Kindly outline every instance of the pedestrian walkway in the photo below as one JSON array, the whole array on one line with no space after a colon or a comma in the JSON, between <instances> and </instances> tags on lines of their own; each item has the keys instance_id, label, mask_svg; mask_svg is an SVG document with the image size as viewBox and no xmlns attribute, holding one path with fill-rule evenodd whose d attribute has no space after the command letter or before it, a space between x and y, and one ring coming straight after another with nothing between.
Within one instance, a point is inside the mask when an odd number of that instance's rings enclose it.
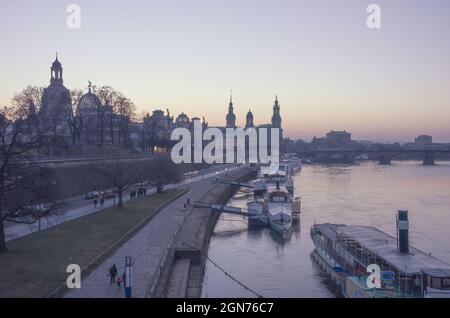
<instances>
[{"instance_id":1,"label":"pedestrian walkway","mask_svg":"<svg viewBox=\"0 0 450 318\"><path fill-rule=\"evenodd\" d=\"M125 243L112 255L105 260L86 277L82 277L81 289L70 290L65 296L71 298L90 298L94 297L107 298L120 298L124 297L123 287L120 291L116 285L109 285L108 269L115 263L118 270L118 275L122 275L124 271L125 256L131 256L134 262L132 283L133 285L133 297L148 297L151 285L160 267L160 262L164 258L183 219L183 217L187 210L183 208L185 202L188 197L192 200L198 200L213 187L214 182L214 178L209 178L191 184L189 192L171 203L162 210L146 225L135 235Z\"/></svg>"},{"instance_id":2,"label":"pedestrian walkway","mask_svg":"<svg viewBox=\"0 0 450 318\"><path fill-rule=\"evenodd\" d=\"M84 197L80 196L75 198L69 199L67 203L67 210L60 214L42 218L40 224L37 222L33 224L21 224L9 223L5 228L6 241L10 241L34 232L55 226L59 224L85 216L114 206L114 199L106 199L103 207L101 207L99 203L95 208L91 200L84 200ZM198 175L186 179L179 183L166 185L163 187L166 189L172 189L191 184L191 183L206 179L235 170L238 167L235 166L226 168L221 167L217 169L213 168ZM125 192L123 198L124 203L130 201L129 192ZM147 190L147 196L156 192L156 187L152 187Z\"/></svg>"}]
</instances>

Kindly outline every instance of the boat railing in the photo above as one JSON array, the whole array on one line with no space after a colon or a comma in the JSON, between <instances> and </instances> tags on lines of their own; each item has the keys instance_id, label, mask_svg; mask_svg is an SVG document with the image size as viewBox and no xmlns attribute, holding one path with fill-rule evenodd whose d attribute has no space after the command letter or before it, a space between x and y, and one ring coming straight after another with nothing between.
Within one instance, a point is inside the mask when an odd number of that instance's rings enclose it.
<instances>
[{"instance_id":1,"label":"boat railing","mask_svg":"<svg viewBox=\"0 0 450 318\"><path fill-rule=\"evenodd\" d=\"M322 240L318 237L317 232L320 232L313 225L311 228L311 235L313 242L317 245L318 245L327 253L337 262L340 264L345 264L345 259L329 246Z\"/></svg>"}]
</instances>

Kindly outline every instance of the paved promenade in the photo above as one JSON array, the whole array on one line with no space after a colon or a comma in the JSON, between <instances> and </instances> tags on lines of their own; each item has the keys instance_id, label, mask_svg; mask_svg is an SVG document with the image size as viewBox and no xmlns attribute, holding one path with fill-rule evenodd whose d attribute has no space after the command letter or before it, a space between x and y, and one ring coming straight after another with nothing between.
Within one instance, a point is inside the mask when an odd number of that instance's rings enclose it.
<instances>
[{"instance_id":1,"label":"paved promenade","mask_svg":"<svg viewBox=\"0 0 450 318\"><path fill-rule=\"evenodd\" d=\"M198 200L214 186L214 179L211 174L210 178L195 182L190 185L188 193L174 201L162 210L146 225L141 230L125 243L112 255L105 260L86 277L82 276L81 289L73 290L66 293L64 297L74 298L75 297L90 298L94 297L107 298L120 298L124 297L123 287L120 291L116 285L109 285L108 269L115 263L118 269L118 275L122 275L124 271L125 256L130 256L134 259L133 276L133 297L147 297L149 293L151 284L158 270L161 260L164 256L179 226L188 210L183 209L183 205L188 197L193 201Z\"/></svg>"},{"instance_id":2,"label":"paved promenade","mask_svg":"<svg viewBox=\"0 0 450 318\"><path fill-rule=\"evenodd\" d=\"M80 196L67 200L65 210L63 214L51 216L41 219L41 223L40 226L41 230L52 227L65 222L82 217L89 214L94 213L113 206L115 202L111 199L106 199L103 207L100 207L100 204L94 207L91 200L85 200L84 196ZM34 224L23 224L7 223L5 228L6 240L9 241L34 232L39 231L39 223L37 222ZM225 168L223 167L214 167L200 171L198 175L190 177L179 183L175 184L166 185L165 188L170 189L184 186L225 172ZM129 191L124 193L123 200L124 203L130 201ZM157 192L155 187L149 187L147 193L150 194ZM232 171L236 167L232 167L227 170Z\"/></svg>"}]
</instances>

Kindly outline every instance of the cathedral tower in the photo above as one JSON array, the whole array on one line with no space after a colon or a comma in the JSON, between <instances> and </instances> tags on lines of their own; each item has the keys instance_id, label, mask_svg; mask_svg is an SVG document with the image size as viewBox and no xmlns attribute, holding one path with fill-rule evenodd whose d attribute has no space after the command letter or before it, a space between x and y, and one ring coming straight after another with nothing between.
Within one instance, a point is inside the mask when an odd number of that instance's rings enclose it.
<instances>
[{"instance_id":1,"label":"cathedral tower","mask_svg":"<svg viewBox=\"0 0 450 318\"><path fill-rule=\"evenodd\" d=\"M282 122L280 114L280 107L279 102L277 97L276 95L276 99L273 108L272 124L272 127L281 129L281 122Z\"/></svg>"},{"instance_id":2,"label":"cathedral tower","mask_svg":"<svg viewBox=\"0 0 450 318\"><path fill-rule=\"evenodd\" d=\"M226 116L226 128L235 128L236 126L236 117L234 113L234 111L232 99L232 94L230 91L230 100L228 109L228 113Z\"/></svg>"},{"instance_id":3,"label":"cathedral tower","mask_svg":"<svg viewBox=\"0 0 450 318\"><path fill-rule=\"evenodd\" d=\"M245 127L246 129L252 127L254 127L254 121L253 114L250 109L246 116L246 123Z\"/></svg>"}]
</instances>

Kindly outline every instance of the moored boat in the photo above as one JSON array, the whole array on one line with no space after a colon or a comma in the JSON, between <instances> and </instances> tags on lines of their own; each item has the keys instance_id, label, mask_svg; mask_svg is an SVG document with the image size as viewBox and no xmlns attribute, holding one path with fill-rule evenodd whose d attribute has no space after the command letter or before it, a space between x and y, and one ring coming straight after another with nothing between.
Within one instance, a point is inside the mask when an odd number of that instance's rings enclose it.
<instances>
[{"instance_id":1,"label":"moored boat","mask_svg":"<svg viewBox=\"0 0 450 318\"><path fill-rule=\"evenodd\" d=\"M311 237L323 264L326 264L327 272L336 284L340 286L343 296L351 298L359 297L370 298L378 298L382 297L397 298L425 297L430 298L450 298L450 265L435 257L409 245L408 230L409 224L407 211L399 211L397 215L397 237L392 236L374 227L328 223L320 224L314 224L311 229ZM372 270L379 268L379 272L375 277Z\"/></svg>"},{"instance_id":2,"label":"moored boat","mask_svg":"<svg viewBox=\"0 0 450 318\"><path fill-rule=\"evenodd\" d=\"M269 222L270 227L276 231L282 234L286 232L291 228L292 224L292 198L285 186L280 185L278 182L275 186L272 185L268 187L267 207L267 211Z\"/></svg>"}]
</instances>

